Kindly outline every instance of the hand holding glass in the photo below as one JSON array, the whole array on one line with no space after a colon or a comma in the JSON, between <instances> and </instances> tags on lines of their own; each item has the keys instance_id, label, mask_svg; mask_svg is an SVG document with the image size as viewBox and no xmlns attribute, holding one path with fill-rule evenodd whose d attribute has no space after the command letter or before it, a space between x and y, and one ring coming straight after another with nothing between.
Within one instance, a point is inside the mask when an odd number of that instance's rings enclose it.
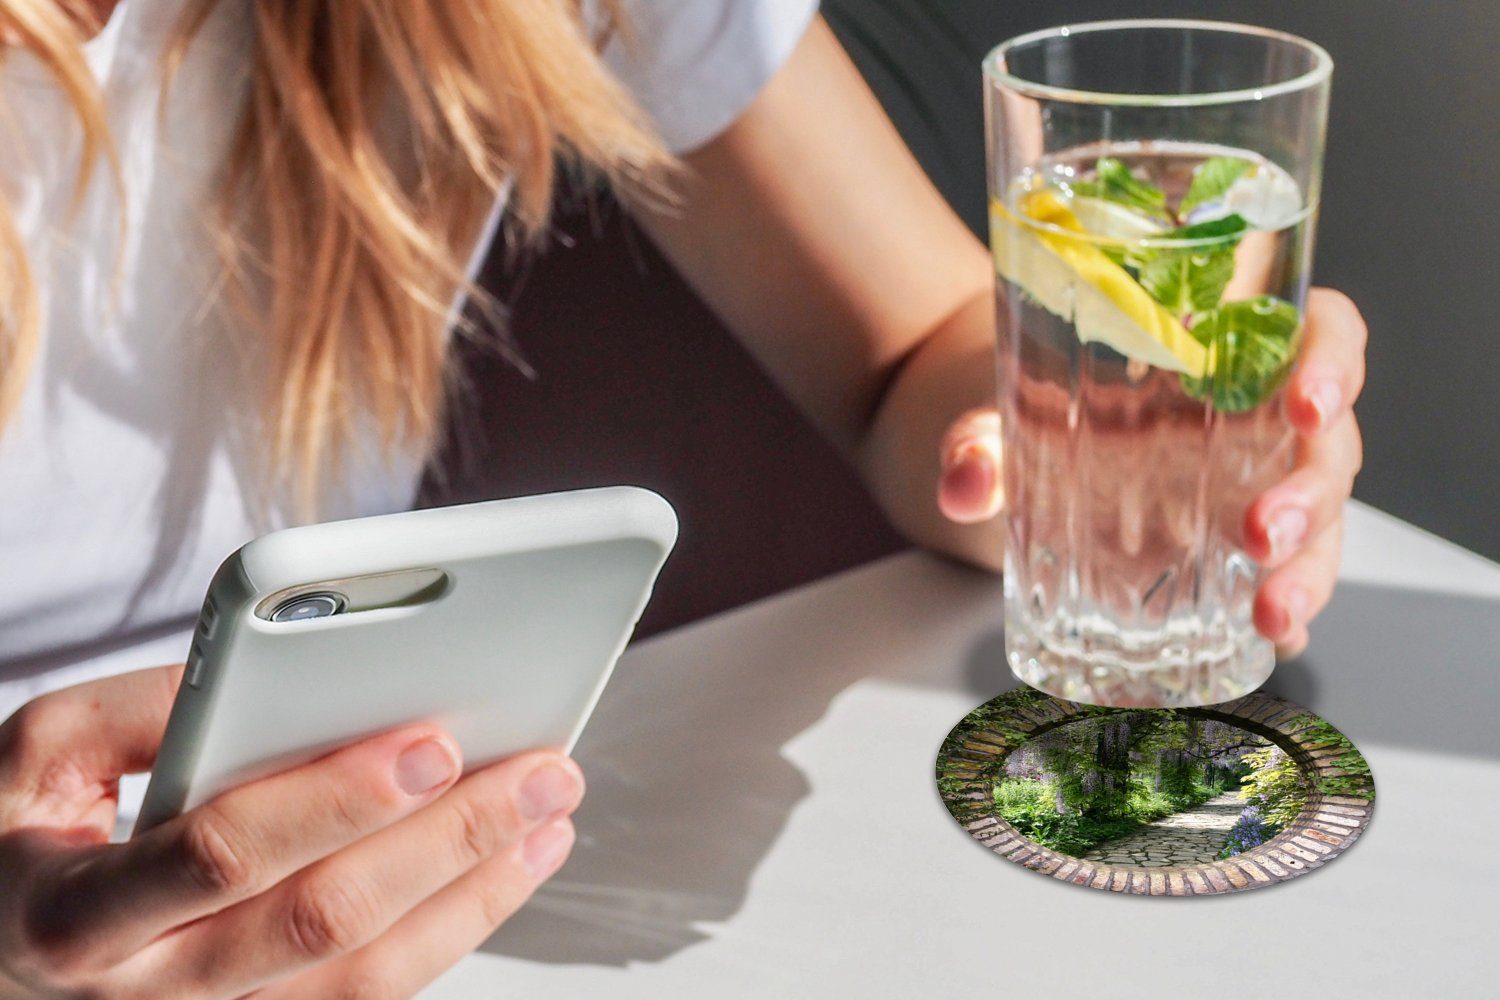
<instances>
[{"instance_id":1,"label":"hand holding glass","mask_svg":"<svg viewBox=\"0 0 1500 1000\"><path fill-rule=\"evenodd\" d=\"M1260 570L1243 550L1243 523L1252 499L1288 473L1295 439L1282 410L1282 387L1301 345L1332 63L1323 49L1290 35L1216 22L1121 20L1034 33L1003 44L985 60L992 249L998 278L1000 398L1006 505L1006 647L1011 668L1023 681L1065 699L1117 706L1178 707L1226 702L1261 685L1274 667L1274 649L1255 632L1250 613Z\"/></svg>"}]
</instances>

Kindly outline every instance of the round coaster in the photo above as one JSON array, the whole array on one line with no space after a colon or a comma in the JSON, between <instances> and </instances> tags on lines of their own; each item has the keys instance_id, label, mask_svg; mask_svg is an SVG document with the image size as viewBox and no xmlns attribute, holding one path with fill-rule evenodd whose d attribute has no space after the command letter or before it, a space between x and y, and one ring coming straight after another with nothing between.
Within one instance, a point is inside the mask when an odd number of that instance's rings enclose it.
<instances>
[{"instance_id":1,"label":"round coaster","mask_svg":"<svg viewBox=\"0 0 1500 1000\"><path fill-rule=\"evenodd\" d=\"M1374 782L1364 757L1344 735L1316 714L1279 696L1258 692L1224 704L1186 709L1115 709L1063 701L1028 687L1007 692L975 709L950 731L939 752L936 771L939 791L949 810L968 833L1002 858L1058 880L1097 889L1143 895L1208 895L1269 886L1317 869L1338 857L1363 832L1373 812Z\"/></svg>"}]
</instances>

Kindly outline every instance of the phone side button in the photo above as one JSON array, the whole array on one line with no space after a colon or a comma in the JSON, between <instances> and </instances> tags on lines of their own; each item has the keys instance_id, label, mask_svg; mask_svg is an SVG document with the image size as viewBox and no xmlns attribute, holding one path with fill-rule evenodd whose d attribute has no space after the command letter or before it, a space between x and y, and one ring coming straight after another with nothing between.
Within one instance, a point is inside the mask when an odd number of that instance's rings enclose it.
<instances>
[{"instance_id":1,"label":"phone side button","mask_svg":"<svg viewBox=\"0 0 1500 1000\"><path fill-rule=\"evenodd\" d=\"M202 675L203 659L196 641L192 646L185 665L185 683L190 687L197 689L200 685Z\"/></svg>"}]
</instances>

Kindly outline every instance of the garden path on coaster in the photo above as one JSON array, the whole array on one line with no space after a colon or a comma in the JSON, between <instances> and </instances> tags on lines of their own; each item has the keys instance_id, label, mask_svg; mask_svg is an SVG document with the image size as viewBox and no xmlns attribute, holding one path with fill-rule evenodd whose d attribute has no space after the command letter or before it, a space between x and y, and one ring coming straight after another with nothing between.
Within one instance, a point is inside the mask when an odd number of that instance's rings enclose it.
<instances>
[{"instance_id":1,"label":"garden path on coaster","mask_svg":"<svg viewBox=\"0 0 1500 1000\"><path fill-rule=\"evenodd\" d=\"M1236 791L1228 791L1198 806L1150 823L1134 833L1102 844L1082 856L1085 860L1150 867L1213 862L1218 859L1228 834L1246 806Z\"/></svg>"}]
</instances>

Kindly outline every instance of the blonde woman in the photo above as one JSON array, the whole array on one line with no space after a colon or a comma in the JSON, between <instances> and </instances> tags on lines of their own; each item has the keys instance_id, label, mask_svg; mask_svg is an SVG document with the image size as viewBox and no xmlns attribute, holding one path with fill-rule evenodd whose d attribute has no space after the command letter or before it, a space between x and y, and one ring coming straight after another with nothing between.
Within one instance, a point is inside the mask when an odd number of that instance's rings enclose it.
<instances>
[{"instance_id":1,"label":"blonde woman","mask_svg":"<svg viewBox=\"0 0 1500 1000\"><path fill-rule=\"evenodd\" d=\"M854 461L894 521L920 543L977 563L998 566L997 418L991 408L992 282L986 254L927 182L809 0L425 0L0 0L0 195L0 717L20 706L0 730L0 994L165 997L411 995L484 938L566 859L583 784L576 764L552 754L527 754L460 779L454 744L431 726L393 732L228 794L128 844L108 844L120 776L150 766L179 669L148 669L152 637L189 620L217 561L257 532L289 521L390 511L406 505L440 417L449 331L476 250L495 235L520 245L542 234L558 169L586 168L615 183L656 241L822 430ZM1274 566L1256 601L1260 630L1294 650L1334 586L1342 507L1361 456L1351 405L1361 386L1364 325L1346 298L1314 293L1306 357L1289 388L1289 412L1302 437L1298 469L1255 503L1248 532L1252 552Z\"/></svg>"}]
</instances>

